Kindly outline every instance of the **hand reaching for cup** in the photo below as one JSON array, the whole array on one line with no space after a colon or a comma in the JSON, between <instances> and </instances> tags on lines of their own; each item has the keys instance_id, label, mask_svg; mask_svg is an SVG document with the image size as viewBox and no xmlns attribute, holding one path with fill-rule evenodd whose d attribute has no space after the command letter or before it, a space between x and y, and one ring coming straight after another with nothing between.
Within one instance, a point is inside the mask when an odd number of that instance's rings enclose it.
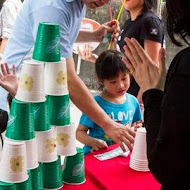
<instances>
[{"instance_id":1,"label":"hand reaching for cup","mask_svg":"<svg viewBox=\"0 0 190 190\"><path fill-rule=\"evenodd\" d=\"M12 95L13 98L16 94L18 86L18 79L16 75L16 68L14 64L13 65L13 69L12 74L9 68L7 63L0 65L1 69L0 78L0 86L1 86L6 90Z\"/></svg>"}]
</instances>

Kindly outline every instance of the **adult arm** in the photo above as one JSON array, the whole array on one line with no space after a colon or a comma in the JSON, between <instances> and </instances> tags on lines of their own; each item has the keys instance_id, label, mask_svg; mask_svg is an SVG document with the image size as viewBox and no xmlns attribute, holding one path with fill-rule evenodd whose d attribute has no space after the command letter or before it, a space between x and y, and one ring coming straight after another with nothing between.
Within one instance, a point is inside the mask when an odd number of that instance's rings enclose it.
<instances>
[{"instance_id":1,"label":"adult arm","mask_svg":"<svg viewBox=\"0 0 190 190\"><path fill-rule=\"evenodd\" d=\"M101 42L103 39L106 33L108 32L112 33L114 37L115 37L115 36L118 32L118 28L116 24L115 25L115 21L112 21L105 23L101 25L98 29L94 30L80 30L79 34L76 40L76 42Z\"/></svg>"},{"instance_id":2,"label":"adult arm","mask_svg":"<svg viewBox=\"0 0 190 190\"><path fill-rule=\"evenodd\" d=\"M8 40L7 38L3 38L1 42L0 49L0 53L3 54ZM1 61L1 56L0 59Z\"/></svg>"}]
</instances>

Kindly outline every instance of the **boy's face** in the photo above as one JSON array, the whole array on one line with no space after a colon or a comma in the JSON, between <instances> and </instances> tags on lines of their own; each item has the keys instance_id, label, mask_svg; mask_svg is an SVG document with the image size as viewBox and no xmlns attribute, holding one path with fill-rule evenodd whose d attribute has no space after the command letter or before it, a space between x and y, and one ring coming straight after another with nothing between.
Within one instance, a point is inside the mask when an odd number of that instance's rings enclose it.
<instances>
[{"instance_id":1,"label":"boy's face","mask_svg":"<svg viewBox=\"0 0 190 190\"><path fill-rule=\"evenodd\" d=\"M103 81L105 89L107 89L105 90L114 97L117 97L125 95L125 94L129 88L130 84L130 78L129 73L123 72L125 73L121 72L120 72L118 76L119 77L116 77L112 79L106 79Z\"/></svg>"},{"instance_id":2,"label":"boy's face","mask_svg":"<svg viewBox=\"0 0 190 190\"><path fill-rule=\"evenodd\" d=\"M83 1L86 5L88 7L94 9L102 6L108 3L109 3L110 0L83 0Z\"/></svg>"}]
</instances>

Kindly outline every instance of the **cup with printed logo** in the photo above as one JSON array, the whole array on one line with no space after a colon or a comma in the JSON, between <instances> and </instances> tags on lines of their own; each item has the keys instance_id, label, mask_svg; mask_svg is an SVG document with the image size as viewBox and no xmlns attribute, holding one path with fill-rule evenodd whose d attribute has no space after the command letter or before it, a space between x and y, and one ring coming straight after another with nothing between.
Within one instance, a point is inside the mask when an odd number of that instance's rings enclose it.
<instances>
[{"instance_id":1,"label":"cup with printed logo","mask_svg":"<svg viewBox=\"0 0 190 190\"><path fill-rule=\"evenodd\" d=\"M20 77L19 84L16 96L16 99L27 102L44 102L45 100L45 91L44 72L44 65L43 63L39 63L33 60L25 60L22 65L21 75Z\"/></svg>"},{"instance_id":2,"label":"cup with printed logo","mask_svg":"<svg viewBox=\"0 0 190 190\"><path fill-rule=\"evenodd\" d=\"M15 183L16 187L17 190L32 190L31 175L31 174L30 170L27 171L28 175L28 179L26 181L19 183Z\"/></svg>"},{"instance_id":3,"label":"cup with printed logo","mask_svg":"<svg viewBox=\"0 0 190 190\"><path fill-rule=\"evenodd\" d=\"M46 131L50 130L51 126L50 125L49 113L47 101L43 102L37 103L31 103L31 105L34 117L34 127L35 131Z\"/></svg>"},{"instance_id":4,"label":"cup with printed logo","mask_svg":"<svg viewBox=\"0 0 190 190\"><path fill-rule=\"evenodd\" d=\"M39 164L38 165L38 160L37 145L36 138L33 139L28 141L25 141L26 147L26 151L27 165L27 169L33 169L37 168Z\"/></svg>"},{"instance_id":5,"label":"cup with printed logo","mask_svg":"<svg viewBox=\"0 0 190 190\"><path fill-rule=\"evenodd\" d=\"M61 161L60 155L57 160L53 162L49 163L43 163L43 187L46 189L59 189L63 187L62 178Z\"/></svg>"},{"instance_id":6,"label":"cup with printed logo","mask_svg":"<svg viewBox=\"0 0 190 190\"><path fill-rule=\"evenodd\" d=\"M81 184L85 182L84 164L84 154L82 149L77 147L77 154L76 154L72 156L66 156L64 160L63 169L63 182L69 184Z\"/></svg>"},{"instance_id":7,"label":"cup with printed logo","mask_svg":"<svg viewBox=\"0 0 190 190\"><path fill-rule=\"evenodd\" d=\"M15 184L11 183L7 183L3 182L0 181L0 190L16 190L16 188Z\"/></svg>"},{"instance_id":8,"label":"cup with printed logo","mask_svg":"<svg viewBox=\"0 0 190 190\"><path fill-rule=\"evenodd\" d=\"M38 61L55 63L61 61L60 44L60 29L59 25L55 23L45 22L40 22L38 28L37 35L34 48L33 55L33 59Z\"/></svg>"},{"instance_id":9,"label":"cup with printed logo","mask_svg":"<svg viewBox=\"0 0 190 190\"><path fill-rule=\"evenodd\" d=\"M67 76L66 59L62 58L61 62L60 62L56 64L46 63L45 66L45 84L46 82L45 89L45 93L48 95L58 96L68 94Z\"/></svg>"},{"instance_id":10,"label":"cup with printed logo","mask_svg":"<svg viewBox=\"0 0 190 190\"><path fill-rule=\"evenodd\" d=\"M74 123L67 125L60 127L61 126L56 127L57 129L57 138L56 136L57 142L57 153L58 155L67 156L71 156L76 154L76 138L75 131L76 131Z\"/></svg>"},{"instance_id":11,"label":"cup with printed logo","mask_svg":"<svg viewBox=\"0 0 190 190\"><path fill-rule=\"evenodd\" d=\"M3 150L2 151L2 155L0 163L0 181L8 183L18 183L26 181L28 179L26 161L26 147L24 142L12 141L8 139L5 139L4 144Z\"/></svg>"},{"instance_id":12,"label":"cup with printed logo","mask_svg":"<svg viewBox=\"0 0 190 190\"><path fill-rule=\"evenodd\" d=\"M43 176L42 167L42 163L40 163L38 167L34 169L30 170L31 174L31 178L32 188L34 190L43 190Z\"/></svg>"},{"instance_id":13,"label":"cup with printed logo","mask_svg":"<svg viewBox=\"0 0 190 190\"><path fill-rule=\"evenodd\" d=\"M58 96L50 96L50 94L47 98L49 108L50 112L50 124L53 125L58 126L62 126L70 124L70 107L69 94L64 94L66 95Z\"/></svg>"},{"instance_id":14,"label":"cup with printed logo","mask_svg":"<svg viewBox=\"0 0 190 190\"><path fill-rule=\"evenodd\" d=\"M57 153L56 136L56 131L54 127L52 127L49 131L37 132L35 132L37 142L38 156L38 161L40 162L47 163L52 162L56 160L57 160Z\"/></svg>"},{"instance_id":15,"label":"cup with printed logo","mask_svg":"<svg viewBox=\"0 0 190 190\"><path fill-rule=\"evenodd\" d=\"M11 108L8 121L7 128L5 135L7 138L15 140L30 140L34 138L34 120L30 105L29 103L20 101L15 99L12 100Z\"/></svg>"}]
</instances>

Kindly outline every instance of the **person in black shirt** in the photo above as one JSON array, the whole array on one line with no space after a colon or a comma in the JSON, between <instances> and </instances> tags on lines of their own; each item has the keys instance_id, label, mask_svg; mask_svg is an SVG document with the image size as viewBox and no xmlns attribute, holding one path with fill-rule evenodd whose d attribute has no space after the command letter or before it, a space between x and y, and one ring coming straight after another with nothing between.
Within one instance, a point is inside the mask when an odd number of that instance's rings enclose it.
<instances>
[{"instance_id":1,"label":"person in black shirt","mask_svg":"<svg viewBox=\"0 0 190 190\"><path fill-rule=\"evenodd\" d=\"M162 48L160 51L159 67L157 67L154 61L150 59L150 58L136 40L125 38L127 46L124 46L125 54L128 59L124 59L127 66L131 71L135 79L143 91L143 100L145 107L145 126L147 130L147 154L150 170L162 186L161 190L190 190L190 182L189 178L190 174L190 150L189 146L190 128L189 126L190 110L190 47L187 47L179 52L174 58L170 65L168 72L167 71L164 58L166 54ZM185 44L190 45L190 24L189 20L190 16L190 1L182 0L166 0L167 16L167 28L168 34L173 44L180 46Z\"/></svg>"},{"instance_id":2,"label":"person in black shirt","mask_svg":"<svg viewBox=\"0 0 190 190\"><path fill-rule=\"evenodd\" d=\"M157 63L158 63L158 56L159 50L163 41L163 26L161 20L150 10L155 9L156 9L157 5L156 0L128 0L127 2L126 0L124 7L129 13L130 18L125 21L124 25L121 29L121 32L118 38L118 44L121 52L124 52L123 47L125 44L124 38L127 37L131 38L132 37L136 38L141 45L145 48L145 50L153 60ZM79 54L82 58L83 59L87 61L93 62L95 63L97 56L94 54L92 54L92 49L89 45L86 45L83 52L79 49L78 48ZM142 103L142 93L143 92L139 91L139 87L133 77L131 77L131 84L129 89L128 92L129 93L137 97L140 103Z\"/></svg>"},{"instance_id":3,"label":"person in black shirt","mask_svg":"<svg viewBox=\"0 0 190 190\"><path fill-rule=\"evenodd\" d=\"M132 37L136 39L141 45L153 60L158 64L158 55L163 39L163 26L161 20L150 10L152 9L156 9L157 4L155 0L128 0L130 1L126 1L124 6L125 8L129 13L130 18L125 21L124 25L121 29L121 33L119 37L118 38L118 44L120 48L121 51L124 52L123 47L125 44L124 38L127 37L131 38ZM128 92L129 93L137 97L140 103L142 103L142 92L133 77L131 77L131 84L129 89Z\"/></svg>"}]
</instances>

